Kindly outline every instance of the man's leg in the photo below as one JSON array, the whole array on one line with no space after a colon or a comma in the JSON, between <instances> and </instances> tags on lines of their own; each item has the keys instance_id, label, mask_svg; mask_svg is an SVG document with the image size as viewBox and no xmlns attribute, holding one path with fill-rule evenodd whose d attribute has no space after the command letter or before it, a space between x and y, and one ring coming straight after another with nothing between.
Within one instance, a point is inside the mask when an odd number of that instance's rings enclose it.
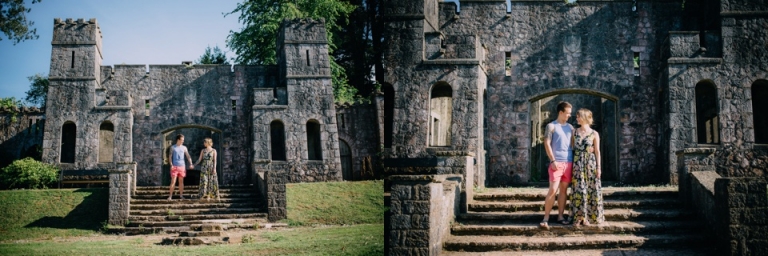
<instances>
[{"instance_id":1,"label":"man's leg","mask_svg":"<svg viewBox=\"0 0 768 256\"><path fill-rule=\"evenodd\" d=\"M567 191L569 183L570 182L561 182L559 188L560 192L558 198L558 220L564 220L563 214L566 207L566 203Z\"/></svg>"},{"instance_id":2,"label":"man's leg","mask_svg":"<svg viewBox=\"0 0 768 256\"><path fill-rule=\"evenodd\" d=\"M184 199L183 193L184 189L184 177L182 176L183 177L179 177L179 184L180 198L183 199Z\"/></svg>"},{"instance_id":3,"label":"man's leg","mask_svg":"<svg viewBox=\"0 0 768 256\"><path fill-rule=\"evenodd\" d=\"M548 192L545 198L545 202L544 217L542 221L542 222L546 222L549 220L549 216L555 200L555 196L560 183L559 179L554 181L550 181L550 184Z\"/></svg>"},{"instance_id":4,"label":"man's leg","mask_svg":"<svg viewBox=\"0 0 768 256\"><path fill-rule=\"evenodd\" d=\"M168 200L171 200L172 198L173 193L174 189L175 181L176 183L177 176L173 175L172 174L171 179L170 188Z\"/></svg>"}]
</instances>

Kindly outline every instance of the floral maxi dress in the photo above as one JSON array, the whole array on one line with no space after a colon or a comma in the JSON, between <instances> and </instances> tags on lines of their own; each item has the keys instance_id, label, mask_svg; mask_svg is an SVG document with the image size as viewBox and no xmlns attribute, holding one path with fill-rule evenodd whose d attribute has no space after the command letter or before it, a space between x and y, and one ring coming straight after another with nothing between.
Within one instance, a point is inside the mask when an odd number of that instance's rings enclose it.
<instances>
[{"instance_id":1,"label":"floral maxi dress","mask_svg":"<svg viewBox=\"0 0 768 256\"><path fill-rule=\"evenodd\" d=\"M208 152L204 152L202 163L202 169L200 174L199 197L201 199L207 196L215 198L219 198L219 192L217 175L214 174L214 160L213 158L215 150L212 150Z\"/></svg>"},{"instance_id":2,"label":"floral maxi dress","mask_svg":"<svg viewBox=\"0 0 768 256\"><path fill-rule=\"evenodd\" d=\"M578 223L586 217L589 223L594 224L599 224L605 221L604 215L603 200L601 190L601 180L597 176L597 163L593 148L595 130L584 136L575 131L574 140L573 174L571 184L571 193L570 197L571 207L570 211L573 216L574 223Z\"/></svg>"}]
</instances>

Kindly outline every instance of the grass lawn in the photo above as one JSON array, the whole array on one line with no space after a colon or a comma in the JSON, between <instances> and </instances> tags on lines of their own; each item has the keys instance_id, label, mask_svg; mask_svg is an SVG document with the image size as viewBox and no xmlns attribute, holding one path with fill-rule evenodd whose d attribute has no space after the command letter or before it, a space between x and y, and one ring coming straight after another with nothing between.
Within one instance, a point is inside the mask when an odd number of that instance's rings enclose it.
<instances>
[{"instance_id":1,"label":"grass lawn","mask_svg":"<svg viewBox=\"0 0 768 256\"><path fill-rule=\"evenodd\" d=\"M0 191L0 255L302 255L383 255L384 244L383 207L383 181L362 181L357 182L340 182L289 184L287 190L288 222L291 228L248 230L228 230L224 235L230 237L230 244L209 246L158 246L163 237L173 236L168 234L139 236L105 235L100 232L107 218L108 189L19 190L9 191Z\"/></svg>"}]
</instances>

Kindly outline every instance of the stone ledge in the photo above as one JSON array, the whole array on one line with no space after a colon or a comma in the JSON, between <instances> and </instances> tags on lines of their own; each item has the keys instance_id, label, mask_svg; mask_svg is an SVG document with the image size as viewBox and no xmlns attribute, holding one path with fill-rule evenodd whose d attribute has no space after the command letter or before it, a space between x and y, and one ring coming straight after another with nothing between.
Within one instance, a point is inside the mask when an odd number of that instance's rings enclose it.
<instances>
[{"instance_id":1,"label":"stone ledge","mask_svg":"<svg viewBox=\"0 0 768 256\"><path fill-rule=\"evenodd\" d=\"M720 13L721 17L746 17L750 16L761 17L768 17L768 11L725 11Z\"/></svg>"},{"instance_id":2,"label":"stone ledge","mask_svg":"<svg viewBox=\"0 0 768 256\"><path fill-rule=\"evenodd\" d=\"M698 148L686 148L682 150L676 151L676 155L687 154L714 154L717 150L717 148L705 148L702 147Z\"/></svg>"},{"instance_id":3,"label":"stone ledge","mask_svg":"<svg viewBox=\"0 0 768 256\"><path fill-rule=\"evenodd\" d=\"M95 109L93 110L132 110L132 107L130 106L98 106L93 108Z\"/></svg>"},{"instance_id":4,"label":"stone ledge","mask_svg":"<svg viewBox=\"0 0 768 256\"><path fill-rule=\"evenodd\" d=\"M443 182L447 180L457 180L462 181L462 175L452 174L442 174L440 175L393 175L388 177L389 180L394 181L418 182L426 182L439 183Z\"/></svg>"},{"instance_id":5,"label":"stone ledge","mask_svg":"<svg viewBox=\"0 0 768 256\"><path fill-rule=\"evenodd\" d=\"M252 108L253 110L268 109L288 109L288 105L254 105Z\"/></svg>"},{"instance_id":6,"label":"stone ledge","mask_svg":"<svg viewBox=\"0 0 768 256\"><path fill-rule=\"evenodd\" d=\"M87 80L96 80L96 77L65 77L53 76L48 78L50 79L48 80L61 80L70 81Z\"/></svg>"},{"instance_id":7,"label":"stone ledge","mask_svg":"<svg viewBox=\"0 0 768 256\"><path fill-rule=\"evenodd\" d=\"M284 44L326 44L328 43L327 40L286 40L285 39Z\"/></svg>"},{"instance_id":8,"label":"stone ledge","mask_svg":"<svg viewBox=\"0 0 768 256\"><path fill-rule=\"evenodd\" d=\"M676 57L672 58L669 58L667 61L668 64L721 64L722 62L722 58L683 58Z\"/></svg>"},{"instance_id":9,"label":"stone ledge","mask_svg":"<svg viewBox=\"0 0 768 256\"><path fill-rule=\"evenodd\" d=\"M481 64L481 60L475 59L439 59L437 60L424 60L423 59L422 64L427 65L479 65Z\"/></svg>"},{"instance_id":10,"label":"stone ledge","mask_svg":"<svg viewBox=\"0 0 768 256\"><path fill-rule=\"evenodd\" d=\"M692 179L698 182L703 187L714 197L715 191L715 181L722 177L714 171L698 171L696 172L691 172Z\"/></svg>"},{"instance_id":11,"label":"stone ledge","mask_svg":"<svg viewBox=\"0 0 768 256\"><path fill-rule=\"evenodd\" d=\"M52 41L51 44L54 45L97 45L97 42L95 41Z\"/></svg>"},{"instance_id":12,"label":"stone ledge","mask_svg":"<svg viewBox=\"0 0 768 256\"><path fill-rule=\"evenodd\" d=\"M329 75L288 75L284 78L289 79L323 79L323 78L327 79L331 79L333 77Z\"/></svg>"}]
</instances>

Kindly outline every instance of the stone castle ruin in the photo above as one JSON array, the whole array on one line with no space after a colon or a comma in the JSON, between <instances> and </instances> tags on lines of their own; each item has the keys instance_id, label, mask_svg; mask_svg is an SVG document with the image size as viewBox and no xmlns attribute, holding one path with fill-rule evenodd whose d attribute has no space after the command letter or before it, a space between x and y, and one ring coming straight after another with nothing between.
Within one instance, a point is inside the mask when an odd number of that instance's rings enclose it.
<instances>
[{"instance_id":1,"label":"stone castle ruin","mask_svg":"<svg viewBox=\"0 0 768 256\"><path fill-rule=\"evenodd\" d=\"M407 214L393 204L422 200L434 223L447 223L472 200L473 187L499 187L547 182L546 159L543 147L543 128L556 117L555 106L561 100L572 102L575 110L586 107L594 112L595 128L601 135L603 180L612 184L677 184L686 204L701 212L709 225L735 243L749 246L730 227L760 230L759 220L730 217L728 211L760 212L768 206L766 196L768 149L768 104L768 4L745 0L663 1L579 0L572 4L548 0L463 0L459 10L455 3L432 0L392 0L382 6L385 24L384 75L381 91L370 105L334 106L323 21L297 20L284 22L277 41L279 63L274 66L156 65L101 66L101 36L97 20L56 20L42 146L42 161L57 164L63 169L109 169L113 198L130 197L131 187L166 185L165 153L175 134L183 133L194 159L202 146L202 138L211 137L220 154L219 174L222 185L257 184L270 200L270 214L284 214L284 197L276 196L285 182L306 182L364 178L372 170L382 165L392 189L392 214ZM429 249L444 238L446 225L397 227L393 220L393 234L428 234ZM457 196L442 195L434 184L458 188ZM755 204L732 204L733 199L746 198ZM389 244L392 249L409 245Z\"/></svg>"}]
</instances>

